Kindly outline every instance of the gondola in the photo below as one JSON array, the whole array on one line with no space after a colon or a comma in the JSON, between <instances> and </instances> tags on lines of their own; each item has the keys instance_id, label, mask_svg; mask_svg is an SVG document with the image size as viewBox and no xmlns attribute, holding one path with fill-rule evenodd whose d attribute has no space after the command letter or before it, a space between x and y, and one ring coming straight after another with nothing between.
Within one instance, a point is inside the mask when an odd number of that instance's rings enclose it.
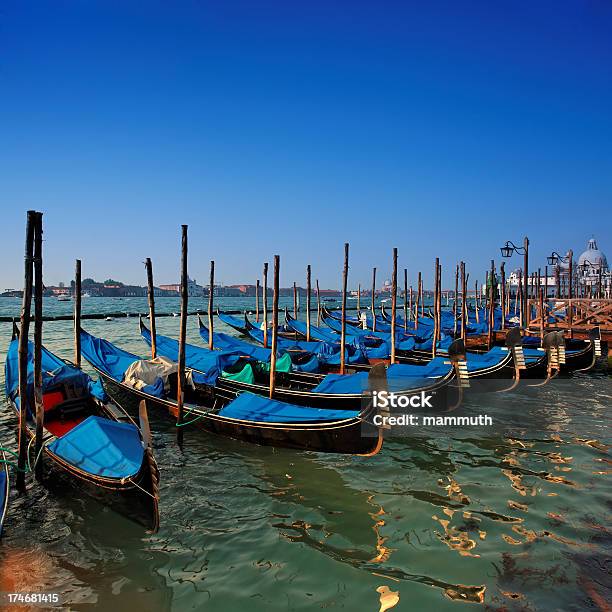
<instances>
[{"instance_id":1,"label":"gondola","mask_svg":"<svg viewBox=\"0 0 612 612\"><path fill-rule=\"evenodd\" d=\"M338 410L357 410L363 401L363 393L367 388L368 372L357 372L345 375L331 374L327 375L287 371L276 373L274 399L294 404L316 408L332 408ZM447 386L454 380L454 368L450 362L440 359L423 366L391 365L386 372L389 389L399 395L413 396L423 394L433 396L434 407L447 408ZM235 392L246 391L261 395L269 394L269 370L261 367L262 363L243 358L220 368L221 372L213 382L216 388ZM212 351L191 345L186 346L186 365L205 377L212 358L226 360L226 353ZM157 352L175 362L178 357L178 341L158 334L156 344ZM151 340L150 332L141 320L141 335L150 346Z\"/></svg>"},{"instance_id":2,"label":"gondola","mask_svg":"<svg viewBox=\"0 0 612 612\"><path fill-rule=\"evenodd\" d=\"M390 347L389 342L375 334L358 335L359 330L356 328L352 328L356 334L352 335L347 333L345 346L350 353L357 353L361 352L369 363L374 363L381 360L388 360L390 355ZM341 339L341 335L336 331L330 328L324 328L310 324L310 333L311 339L322 342L329 346L340 345ZM285 320L288 328L294 330L299 337L305 339L308 334L305 322L294 319L285 309Z\"/></svg>"},{"instance_id":3,"label":"gondola","mask_svg":"<svg viewBox=\"0 0 612 612\"><path fill-rule=\"evenodd\" d=\"M583 371L587 371L593 368L601 354L601 335L599 327L594 327L589 332L589 339L585 340L567 339L562 331L557 332L559 341L559 345L560 373L567 373ZM525 346L532 348L539 348L541 345L541 339L536 336L525 336L524 341Z\"/></svg>"},{"instance_id":4,"label":"gondola","mask_svg":"<svg viewBox=\"0 0 612 612\"><path fill-rule=\"evenodd\" d=\"M277 341L279 350L288 351L295 365L295 355L306 354L316 356L320 365L320 371L336 371L340 363L340 341L332 343L319 340L289 339L278 336ZM347 344L345 356L346 363L351 365L368 364L368 357L362 347ZM251 325L248 331L248 336L257 343L263 345L264 343L263 331ZM208 336L208 331L199 318L200 334L206 342ZM249 318L245 315L246 322L250 324ZM271 343L271 336L269 336L267 343ZM235 345L235 339L228 343ZM308 371L316 371L312 369Z\"/></svg>"},{"instance_id":5,"label":"gondola","mask_svg":"<svg viewBox=\"0 0 612 612\"><path fill-rule=\"evenodd\" d=\"M9 472L7 460L4 450L2 450L0 454L2 462L0 466L0 538L2 535L4 522L7 514L9 497L9 488L10 484L9 477Z\"/></svg>"},{"instance_id":6,"label":"gondola","mask_svg":"<svg viewBox=\"0 0 612 612\"><path fill-rule=\"evenodd\" d=\"M292 371L314 372L319 371L320 361L327 357L321 352L314 353L298 344L304 344L284 338L279 338L279 352L284 352L290 357ZM224 351L236 352L243 356L247 356L259 361L266 362L270 361L271 349L264 347L256 346L239 338L220 332L213 332L213 346ZM200 335L205 344L209 345L209 331L199 315L198 322ZM249 336L261 336L264 332L254 329L249 329ZM333 362L333 355L328 362L331 366Z\"/></svg>"},{"instance_id":7,"label":"gondola","mask_svg":"<svg viewBox=\"0 0 612 612\"><path fill-rule=\"evenodd\" d=\"M507 340L506 347L494 347L488 351L478 352L465 352L466 361L464 374L469 380L471 392L478 392L506 390L514 387L506 381L513 378L545 377L546 372L546 356L544 352L527 350L522 354L521 362L524 366L519 373L516 369L514 356L516 352L513 347L520 343L520 333L517 329L519 335L511 334ZM426 367L432 360L431 340L419 346L427 345L428 349L415 350L414 348L406 350L396 349L396 363ZM438 343L438 356L448 359L448 349L454 340L448 336ZM351 367L355 369L366 369L370 366L359 364ZM406 348L413 347L414 343L398 343ZM364 354L368 355L369 351L365 349ZM293 322L290 316L288 321ZM385 356L388 361L388 352Z\"/></svg>"},{"instance_id":8,"label":"gondola","mask_svg":"<svg viewBox=\"0 0 612 612\"><path fill-rule=\"evenodd\" d=\"M222 312L217 309L217 317L224 323L238 332L241 335L246 337L248 329L246 322L238 318L228 314Z\"/></svg>"},{"instance_id":9,"label":"gondola","mask_svg":"<svg viewBox=\"0 0 612 612\"><path fill-rule=\"evenodd\" d=\"M146 527L152 533L159 528L159 472L151 448L146 407L139 407L141 428L136 425L133 418L107 397L100 381L94 382L85 372L62 360L42 346L43 398L44 407L43 466L46 477L70 481L74 486ZM22 400L19 394L18 341L16 328L7 354L5 372L6 397L18 417ZM35 435L35 417L33 413L33 344L28 341L28 411L26 431L31 443Z\"/></svg>"},{"instance_id":10,"label":"gondola","mask_svg":"<svg viewBox=\"0 0 612 612\"><path fill-rule=\"evenodd\" d=\"M277 326L277 336L288 340L297 339L298 335L285 324ZM244 335L247 335L249 331L256 330L263 332L263 328L264 324L263 321L257 325L253 324L248 318L246 310L244 313L244 323L243 328L246 330ZM268 321L268 334L271 339L272 329L272 322ZM238 329L235 326L234 329Z\"/></svg>"},{"instance_id":11,"label":"gondola","mask_svg":"<svg viewBox=\"0 0 612 612\"><path fill-rule=\"evenodd\" d=\"M209 383L217 378L221 364L215 360L214 351L210 351L210 364L206 372L187 371L194 384L185 388L183 425L194 424L207 431L256 444L324 452L366 455L376 454L382 446L382 431L370 425L376 412L372 404L368 402L363 408L347 411L297 406L270 399L247 392L238 392L217 387ZM154 364L122 349L103 339L94 337L81 329L80 335L83 356L99 374L111 396L128 411L134 409L143 398L147 404L177 417L178 409L176 398L177 375L176 371L154 385L132 386L123 379L128 369L137 362L146 363L150 369ZM384 371L372 371L368 381L371 390L378 388L378 381L384 378Z\"/></svg>"}]
</instances>

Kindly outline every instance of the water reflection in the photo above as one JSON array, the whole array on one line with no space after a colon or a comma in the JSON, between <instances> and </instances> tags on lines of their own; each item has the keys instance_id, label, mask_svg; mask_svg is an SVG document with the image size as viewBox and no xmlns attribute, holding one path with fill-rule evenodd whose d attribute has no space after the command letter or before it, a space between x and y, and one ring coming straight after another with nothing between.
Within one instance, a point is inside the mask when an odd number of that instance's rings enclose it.
<instances>
[{"instance_id":1,"label":"water reflection","mask_svg":"<svg viewBox=\"0 0 612 612\"><path fill-rule=\"evenodd\" d=\"M211 609L240 610L311 609L342 606L352 610L376 610L400 597L394 609L458 609L460 601L486 605L488 609L588 609L612 600L608 580L611 444L607 421L612 389L610 378L602 372L557 380L543 388L468 398L465 410L495 415L496 429L485 434L474 430L418 430L409 438L388 440L377 458L335 457L257 447L187 429L183 453L176 446L175 427L164 415L150 414L156 455L161 469L161 530L154 536L146 536L137 526L93 501L73 493L52 492L33 484L25 497L12 493L10 513L0 551L0 588L18 588L23 579L46 590L59 590L75 610L95 602L104 609L182 610L209 605ZM134 319L86 322L87 328L136 353L146 353ZM44 341L63 357L71 357L70 322L45 325ZM14 423L7 410L0 413L0 442L14 448ZM160 318L159 333L177 336L178 320ZM11 325L0 323L0 357L6 349ZM189 342L201 343L194 324L188 328ZM147 310L144 299L141 304L125 302L125 310ZM85 301L92 310L94 298Z\"/></svg>"}]
</instances>

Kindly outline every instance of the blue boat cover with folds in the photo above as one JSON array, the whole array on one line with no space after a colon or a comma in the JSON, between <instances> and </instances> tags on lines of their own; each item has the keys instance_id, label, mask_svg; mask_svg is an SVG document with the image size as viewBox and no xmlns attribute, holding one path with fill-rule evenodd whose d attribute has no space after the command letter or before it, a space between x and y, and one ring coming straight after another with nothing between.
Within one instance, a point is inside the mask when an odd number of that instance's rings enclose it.
<instances>
[{"instance_id":1,"label":"blue boat cover with folds","mask_svg":"<svg viewBox=\"0 0 612 612\"><path fill-rule=\"evenodd\" d=\"M310 325L310 336L318 340L332 344L332 345L340 342L339 335L331 330L326 330L315 325ZM288 327L305 337L307 332L306 327L306 323L295 319L288 319L287 322Z\"/></svg>"},{"instance_id":2,"label":"blue boat cover with folds","mask_svg":"<svg viewBox=\"0 0 612 612\"><path fill-rule=\"evenodd\" d=\"M144 452L138 430L132 423L120 423L96 416L90 416L65 434L48 445L49 450L70 464L90 474L119 479L136 475L141 468Z\"/></svg>"},{"instance_id":3,"label":"blue boat cover with folds","mask_svg":"<svg viewBox=\"0 0 612 612\"><path fill-rule=\"evenodd\" d=\"M388 358L390 354L390 341L391 337L390 332L379 330L375 332L351 326L346 326L347 336L358 338L357 342L364 343L369 358ZM403 329L398 326L396 332L396 350L409 351L415 347L415 338L405 334ZM323 320L332 330L341 333L341 322L334 318L328 317ZM379 346L375 345L380 342Z\"/></svg>"},{"instance_id":4,"label":"blue boat cover with folds","mask_svg":"<svg viewBox=\"0 0 612 612\"><path fill-rule=\"evenodd\" d=\"M220 312L218 312L218 318L224 323L231 327L240 329L244 329L246 325L245 321L237 318L231 315Z\"/></svg>"},{"instance_id":5,"label":"blue boat cover with folds","mask_svg":"<svg viewBox=\"0 0 612 612\"><path fill-rule=\"evenodd\" d=\"M311 341L287 339L278 337L277 339L279 348L286 350L299 350L313 353L318 359L322 363L329 365L339 365L340 361L340 347L339 343L332 344L322 341ZM346 351L346 363L367 363L367 358L363 350L348 345ZM263 330L252 329L247 333L256 341L263 344ZM300 368L297 371L307 371Z\"/></svg>"},{"instance_id":6,"label":"blue boat cover with folds","mask_svg":"<svg viewBox=\"0 0 612 612\"><path fill-rule=\"evenodd\" d=\"M440 357L432 360L426 365L395 364L387 367L387 379L389 391L399 392L432 385L436 378L447 375L452 366L444 363L445 359ZM368 387L368 372L359 372L351 375L329 374L311 392L338 394L362 394Z\"/></svg>"},{"instance_id":7,"label":"blue boat cover with folds","mask_svg":"<svg viewBox=\"0 0 612 612\"><path fill-rule=\"evenodd\" d=\"M273 400L246 392L242 392L239 396L220 411L219 416L254 422L287 423L311 423L343 420L357 417L360 412L347 410L334 410L297 406Z\"/></svg>"},{"instance_id":8,"label":"blue boat cover with folds","mask_svg":"<svg viewBox=\"0 0 612 612\"><path fill-rule=\"evenodd\" d=\"M404 378L434 378L445 377L451 370L452 366L445 357L436 357L424 365L404 364L396 364L390 365L387 369L387 376L388 382L395 378L399 381Z\"/></svg>"},{"instance_id":9,"label":"blue boat cover with folds","mask_svg":"<svg viewBox=\"0 0 612 612\"><path fill-rule=\"evenodd\" d=\"M83 356L94 366L118 382L122 382L124 374L131 364L143 358L123 350L106 340L95 337L82 330L80 335L81 341L81 348Z\"/></svg>"},{"instance_id":10,"label":"blue boat cover with folds","mask_svg":"<svg viewBox=\"0 0 612 612\"><path fill-rule=\"evenodd\" d=\"M468 372L473 372L495 366L508 357L508 351L501 347L494 347L485 353L466 353L467 365Z\"/></svg>"},{"instance_id":11,"label":"blue boat cover with folds","mask_svg":"<svg viewBox=\"0 0 612 612\"><path fill-rule=\"evenodd\" d=\"M317 373L320 371L320 367L321 363L319 359L316 355L312 355L312 356L309 360L299 364L293 363L292 367L293 371L299 372L310 373Z\"/></svg>"},{"instance_id":12,"label":"blue boat cover with folds","mask_svg":"<svg viewBox=\"0 0 612 612\"><path fill-rule=\"evenodd\" d=\"M217 332L213 332L213 342L215 347L228 351L239 351L241 355L247 356L257 360L267 362L270 360L271 350L267 348L259 347L234 337L228 334ZM204 342L208 345L209 337L209 331L207 327L201 326L199 330L200 335Z\"/></svg>"},{"instance_id":13,"label":"blue boat cover with folds","mask_svg":"<svg viewBox=\"0 0 612 612\"><path fill-rule=\"evenodd\" d=\"M523 348L523 352L525 359L526 363L532 363L538 361L543 358L546 354L545 352L537 349L527 348Z\"/></svg>"},{"instance_id":14,"label":"blue boat cover with folds","mask_svg":"<svg viewBox=\"0 0 612 612\"><path fill-rule=\"evenodd\" d=\"M214 384L220 372L229 367L233 366L241 357L244 353L237 351L211 351L208 349L189 344L185 344L185 362L187 367L195 369L206 374L205 381L208 384ZM178 361L178 352L179 344L177 340L162 335L156 334L156 345L158 353L173 361ZM141 334L146 343L151 346L151 334L149 329L142 327Z\"/></svg>"},{"instance_id":15,"label":"blue boat cover with folds","mask_svg":"<svg viewBox=\"0 0 612 612\"><path fill-rule=\"evenodd\" d=\"M448 350L453 341L452 337L443 335L441 339L437 344L437 348L443 350ZM417 350L432 350L433 342L431 337L424 341L415 345Z\"/></svg>"},{"instance_id":16,"label":"blue boat cover with folds","mask_svg":"<svg viewBox=\"0 0 612 612\"><path fill-rule=\"evenodd\" d=\"M83 356L93 365L118 382L122 382L126 371L132 363L143 359L143 358L121 349L105 339L94 337L81 329L81 348ZM210 368L206 371L192 373L193 381L199 384L214 384L221 372L219 362L213 359L210 364ZM163 397L163 383L159 378L154 385L149 385L141 390L145 393L159 397Z\"/></svg>"},{"instance_id":17,"label":"blue boat cover with folds","mask_svg":"<svg viewBox=\"0 0 612 612\"><path fill-rule=\"evenodd\" d=\"M90 394L102 401L106 401L106 395L100 381L95 381L80 369L66 363L42 346L41 351L41 366L43 377L43 393L62 384L69 384L79 389L87 389ZM10 342L5 365L5 386L6 396L14 401L18 393L19 380L18 367L18 338ZM34 347L32 342L28 342L28 358L27 383L29 391L33 388L34 378L34 361L33 357Z\"/></svg>"},{"instance_id":18,"label":"blue boat cover with folds","mask_svg":"<svg viewBox=\"0 0 612 612\"><path fill-rule=\"evenodd\" d=\"M279 349L290 350L297 350L315 353L320 349L321 343L317 341L311 341L288 339L283 337L277 336L277 345ZM264 340L263 335L263 330L257 329L248 329L248 335L255 341L263 345ZM272 335L271 330L268 333L268 345L271 345Z\"/></svg>"}]
</instances>

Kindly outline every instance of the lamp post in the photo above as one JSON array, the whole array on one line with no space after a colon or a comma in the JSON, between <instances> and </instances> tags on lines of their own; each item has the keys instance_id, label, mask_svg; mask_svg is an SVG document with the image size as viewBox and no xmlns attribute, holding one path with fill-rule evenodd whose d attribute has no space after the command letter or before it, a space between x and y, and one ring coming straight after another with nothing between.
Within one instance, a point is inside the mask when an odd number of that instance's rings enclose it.
<instances>
[{"instance_id":1,"label":"lamp post","mask_svg":"<svg viewBox=\"0 0 612 612\"><path fill-rule=\"evenodd\" d=\"M524 255L523 276L523 291L524 297L522 307L523 305L523 321L526 328L529 324L528 319L528 299L529 295L528 290L528 264L529 242L529 238L525 236L522 247L517 246L511 241L506 241L505 245L500 249L503 258L510 258L514 252Z\"/></svg>"},{"instance_id":2,"label":"lamp post","mask_svg":"<svg viewBox=\"0 0 612 612\"><path fill-rule=\"evenodd\" d=\"M554 250L551 254L547 259L549 265L555 266L559 261L563 263L569 263L568 272L569 277L568 290L568 298L572 300L573 294L573 252L570 248L566 257L562 256Z\"/></svg>"},{"instance_id":3,"label":"lamp post","mask_svg":"<svg viewBox=\"0 0 612 612\"><path fill-rule=\"evenodd\" d=\"M596 269L597 265L585 259L582 264L579 265L580 271L582 274L583 279L583 283L586 287L587 284L586 281L587 272L589 268ZM598 293L598 297L601 291L601 266L599 266ZM592 297L592 282L589 286L589 297Z\"/></svg>"}]
</instances>

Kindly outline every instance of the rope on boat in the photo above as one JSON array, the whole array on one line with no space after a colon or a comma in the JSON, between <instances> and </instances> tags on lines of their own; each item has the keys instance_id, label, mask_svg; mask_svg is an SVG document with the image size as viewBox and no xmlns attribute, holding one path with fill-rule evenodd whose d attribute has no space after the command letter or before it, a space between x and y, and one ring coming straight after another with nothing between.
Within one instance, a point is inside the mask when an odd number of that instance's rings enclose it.
<instances>
[{"instance_id":1,"label":"rope on boat","mask_svg":"<svg viewBox=\"0 0 612 612\"><path fill-rule=\"evenodd\" d=\"M5 459L0 459L0 464L6 464L12 467L16 471L21 471L26 474L29 470L30 471L28 466L26 469L22 470L18 467L17 463L13 461ZM0 447L0 451L6 452L14 456L14 457L18 457L18 454L8 448Z\"/></svg>"},{"instance_id":2,"label":"rope on boat","mask_svg":"<svg viewBox=\"0 0 612 612\"><path fill-rule=\"evenodd\" d=\"M30 454L29 450L32 443L35 439L35 437L33 437L28 446L28 467L29 471L34 471L47 444L47 443L42 444L37 456L35 459L33 468L30 465L30 459L29 461Z\"/></svg>"},{"instance_id":3,"label":"rope on boat","mask_svg":"<svg viewBox=\"0 0 612 612\"><path fill-rule=\"evenodd\" d=\"M156 500L157 498L152 494L139 485L131 478L127 478L128 483L129 482L146 494Z\"/></svg>"},{"instance_id":4,"label":"rope on boat","mask_svg":"<svg viewBox=\"0 0 612 612\"><path fill-rule=\"evenodd\" d=\"M177 427L182 427L196 422L207 415L209 411L206 411L197 417L189 421L180 423L175 423L176 428ZM193 406L186 411L185 415L188 415L193 412Z\"/></svg>"}]
</instances>

